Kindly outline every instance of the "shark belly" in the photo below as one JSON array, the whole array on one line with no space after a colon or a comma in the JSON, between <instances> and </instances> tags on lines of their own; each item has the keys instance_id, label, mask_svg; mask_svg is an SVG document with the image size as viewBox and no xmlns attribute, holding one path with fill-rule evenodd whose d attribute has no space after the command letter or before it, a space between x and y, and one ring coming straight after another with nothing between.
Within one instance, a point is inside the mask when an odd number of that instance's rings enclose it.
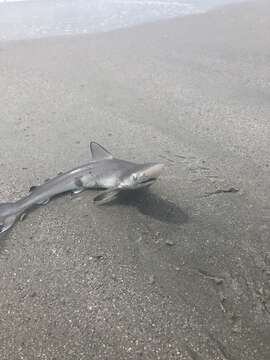
<instances>
[{"instance_id":1,"label":"shark belly","mask_svg":"<svg viewBox=\"0 0 270 360\"><path fill-rule=\"evenodd\" d=\"M116 179L112 177L110 177L101 179L100 180L98 184L100 187L105 188L107 189L112 188L118 185L118 183L117 179Z\"/></svg>"},{"instance_id":2,"label":"shark belly","mask_svg":"<svg viewBox=\"0 0 270 360\"><path fill-rule=\"evenodd\" d=\"M85 178L83 177L82 179L83 187L88 188L103 188L108 189L116 186L118 182L117 183L116 179L110 178L96 178L98 179L90 178Z\"/></svg>"},{"instance_id":3,"label":"shark belly","mask_svg":"<svg viewBox=\"0 0 270 360\"><path fill-rule=\"evenodd\" d=\"M96 179L91 175L89 174L90 175L85 175L83 176L79 179L81 183L81 186L84 188L94 188L98 186Z\"/></svg>"}]
</instances>

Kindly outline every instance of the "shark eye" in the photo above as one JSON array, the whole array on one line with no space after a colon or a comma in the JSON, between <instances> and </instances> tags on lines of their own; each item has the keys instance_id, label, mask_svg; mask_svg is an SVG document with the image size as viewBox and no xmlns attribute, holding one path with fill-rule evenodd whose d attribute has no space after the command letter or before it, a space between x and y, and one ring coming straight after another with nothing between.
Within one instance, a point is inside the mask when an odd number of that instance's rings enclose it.
<instances>
[{"instance_id":1,"label":"shark eye","mask_svg":"<svg viewBox=\"0 0 270 360\"><path fill-rule=\"evenodd\" d=\"M132 175L133 179L133 180L137 180L138 178L139 177L135 174Z\"/></svg>"}]
</instances>

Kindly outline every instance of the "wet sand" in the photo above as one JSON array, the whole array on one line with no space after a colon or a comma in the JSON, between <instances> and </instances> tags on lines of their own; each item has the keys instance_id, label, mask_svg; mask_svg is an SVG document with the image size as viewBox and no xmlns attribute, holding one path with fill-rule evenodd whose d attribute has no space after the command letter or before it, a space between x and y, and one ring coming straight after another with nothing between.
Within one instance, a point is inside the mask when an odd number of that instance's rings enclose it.
<instances>
[{"instance_id":1,"label":"wet sand","mask_svg":"<svg viewBox=\"0 0 270 360\"><path fill-rule=\"evenodd\" d=\"M269 176L270 172L269 120L270 74L269 61L270 5L265 1L226 7L204 14L103 34L57 38L19 42L0 43L0 143L1 183L0 202L10 201L23 195L30 186L38 184L57 173L85 162L89 157L88 140L97 141L121 158L139 161L162 161L167 165L163 177L149 191L123 197L109 206L95 207L92 202L95 192L85 192L76 197L64 196L33 212L0 241L0 305L1 309L0 340L1 359L102 359L268 360L270 356L269 334L270 330L270 238Z\"/></svg>"}]
</instances>

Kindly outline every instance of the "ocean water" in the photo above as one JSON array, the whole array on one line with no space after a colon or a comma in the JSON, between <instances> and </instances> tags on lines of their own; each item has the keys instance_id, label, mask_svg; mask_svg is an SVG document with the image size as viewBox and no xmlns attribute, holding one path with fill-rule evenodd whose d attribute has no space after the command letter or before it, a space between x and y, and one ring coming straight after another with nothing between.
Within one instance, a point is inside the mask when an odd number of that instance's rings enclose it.
<instances>
[{"instance_id":1,"label":"ocean water","mask_svg":"<svg viewBox=\"0 0 270 360\"><path fill-rule=\"evenodd\" d=\"M241 1L243 0L0 0L0 41L16 40L25 39L88 33L102 32L120 28L128 27L157 20L187 15L206 11L212 7Z\"/></svg>"}]
</instances>

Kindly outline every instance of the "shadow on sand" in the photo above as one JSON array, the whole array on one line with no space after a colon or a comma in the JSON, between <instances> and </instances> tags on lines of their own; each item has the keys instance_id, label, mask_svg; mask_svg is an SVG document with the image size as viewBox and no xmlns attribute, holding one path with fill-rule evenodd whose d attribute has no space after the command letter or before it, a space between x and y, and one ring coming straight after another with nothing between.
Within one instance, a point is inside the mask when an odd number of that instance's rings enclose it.
<instances>
[{"instance_id":1,"label":"shadow on sand","mask_svg":"<svg viewBox=\"0 0 270 360\"><path fill-rule=\"evenodd\" d=\"M188 222L188 215L178 206L172 202L161 198L157 195L153 193L146 189L145 190L141 189L136 191L126 191L121 193L111 204L107 204L106 206L112 206L116 204L123 206L131 206L136 207L139 212L152 218L168 224L173 224L180 225Z\"/></svg>"},{"instance_id":2,"label":"shadow on sand","mask_svg":"<svg viewBox=\"0 0 270 360\"><path fill-rule=\"evenodd\" d=\"M146 189L142 189L135 191L127 191L120 193L116 199L110 203L109 203L104 206L112 206L116 205L127 206L132 206L136 208L141 213L154 219L164 223L171 224L180 225L188 222L189 218L187 214L178 206L172 202L161 198L153 193ZM13 227L4 233L0 234L0 253L5 247L5 242L9 234ZM33 212L35 209L41 206L35 206L27 213ZM63 196L63 195L54 196L57 198Z\"/></svg>"}]
</instances>

